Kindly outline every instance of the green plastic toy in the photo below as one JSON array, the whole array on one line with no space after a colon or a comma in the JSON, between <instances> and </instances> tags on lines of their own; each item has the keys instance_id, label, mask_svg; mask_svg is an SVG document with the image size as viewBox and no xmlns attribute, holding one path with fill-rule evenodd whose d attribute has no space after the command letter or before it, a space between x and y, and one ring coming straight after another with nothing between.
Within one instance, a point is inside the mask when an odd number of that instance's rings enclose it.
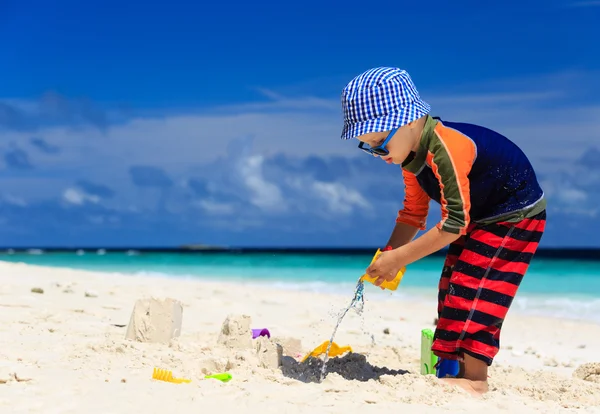
<instances>
[{"instance_id":1,"label":"green plastic toy","mask_svg":"<svg viewBox=\"0 0 600 414\"><path fill-rule=\"evenodd\" d=\"M438 357L431 351L432 343L433 345L434 332L430 329L422 329L421 334L421 348L420 369L420 373L423 375L436 374L435 366L438 361Z\"/></svg>"},{"instance_id":2,"label":"green plastic toy","mask_svg":"<svg viewBox=\"0 0 600 414\"><path fill-rule=\"evenodd\" d=\"M212 379L217 379L223 382L227 382L231 380L232 379L232 375L228 373L220 373L218 374L207 375L206 374L205 379L214 378Z\"/></svg>"}]
</instances>

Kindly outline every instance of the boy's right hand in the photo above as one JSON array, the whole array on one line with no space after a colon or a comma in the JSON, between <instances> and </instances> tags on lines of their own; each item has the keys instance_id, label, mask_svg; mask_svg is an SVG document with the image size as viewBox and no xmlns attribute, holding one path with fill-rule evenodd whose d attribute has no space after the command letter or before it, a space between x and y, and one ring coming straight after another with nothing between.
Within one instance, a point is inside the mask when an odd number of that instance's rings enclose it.
<instances>
[{"instance_id":1,"label":"boy's right hand","mask_svg":"<svg viewBox=\"0 0 600 414\"><path fill-rule=\"evenodd\" d=\"M380 287L383 282L388 281L392 281L396 277L402 266L398 266L397 262L393 253L393 249L388 245L369 266L366 270L366 273L372 278L374 278L373 284Z\"/></svg>"}]
</instances>

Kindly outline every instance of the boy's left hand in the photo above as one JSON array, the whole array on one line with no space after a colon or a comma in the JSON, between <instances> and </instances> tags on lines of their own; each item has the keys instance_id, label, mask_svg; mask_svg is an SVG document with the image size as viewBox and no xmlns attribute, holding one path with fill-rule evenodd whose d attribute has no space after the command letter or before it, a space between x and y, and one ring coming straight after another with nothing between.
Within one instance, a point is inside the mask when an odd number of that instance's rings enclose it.
<instances>
[{"instance_id":1,"label":"boy's left hand","mask_svg":"<svg viewBox=\"0 0 600 414\"><path fill-rule=\"evenodd\" d=\"M391 250L387 251L383 251L371 265L366 269L366 273L373 277L377 277L374 283L375 285L380 286L385 281L392 281L400 270L404 265L400 258L397 250Z\"/></svg>"}]
</instances>

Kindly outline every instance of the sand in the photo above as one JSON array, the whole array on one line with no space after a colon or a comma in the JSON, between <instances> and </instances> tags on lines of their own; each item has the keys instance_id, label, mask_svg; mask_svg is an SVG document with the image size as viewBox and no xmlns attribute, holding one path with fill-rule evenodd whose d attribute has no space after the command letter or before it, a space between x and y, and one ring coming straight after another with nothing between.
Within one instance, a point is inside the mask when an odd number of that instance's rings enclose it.
<instances>
[{"instance_id":1,"label":"sand","mask_svg":"<svg viewBox=\"0 0 600 414\"><path fill-rule=\"evenodd\" d=\"M21 413L133 413L197 412L326 413L380 413L390 409L401 413L480 412L600 412L600 325L528 316L511 311L506 320L502 337L502 348L490 372L490 393L477 399L458 389L440 385L436 377L419 375L420 329L434 326L435 298L425 303L409 300L373 300L377 288L367 285L365 310L361 316L349 311L334 340L341 346L350 345L354 352L328 362L330 372L321 384L315 380L322 361L315 358L304 364L298 363L302 356L329 338L339 313L348 303L354 292L340 292L336 295L276 289L266 285L116 275L0 262L0 412ZM176 315L171 319L175 327L154 327L172 338L155 342L148 333L126 340L126 335L136 302L152 299L169 300L175 313L181 303L181 330ZM189 384L174 384L152 380L153 367L171 370L174 376L192 379ZM251 338L248 328L268 328L272 337ZM203 376L228 371L233 378L226 383Z\"/></svg>"}]
</instances>

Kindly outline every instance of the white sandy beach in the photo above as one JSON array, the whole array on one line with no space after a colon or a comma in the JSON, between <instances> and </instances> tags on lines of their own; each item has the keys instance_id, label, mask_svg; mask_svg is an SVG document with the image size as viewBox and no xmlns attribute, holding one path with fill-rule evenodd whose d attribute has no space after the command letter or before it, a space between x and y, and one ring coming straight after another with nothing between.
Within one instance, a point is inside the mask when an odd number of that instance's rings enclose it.
<instances>
[{"instance_id":1,"label":"white sandy beach","mask_svg":"<svg viewBox=\"0 0 600 414\"><path fill-rule=\"evenodd\" d=\"M349 311L334 340L338 345L349 345L373 366L410 371L403 375L384 375L368 381L349 380L336 373L329 374L323 383L306 383L284 376L280 367L271 366L275 343L282 343L289 354L306 353L329 338L339 311L348 306L352 291L331 295L271 289L261 286L191 280L114 275L0 262L0 413L185 413L226 412L295 413L370 413L393 412L410 413L457 412L600 412L600 363L587 381L572 375L580 365L600 361L600 325L524 316L511 309L504 325L501 351L490 371L490 392L478 400L463 391L440 385L435 377L419 375L420 329L433 326L435 297L428 303L369 300L376 288L367 284L365 311L361 317ZM165 344L125 340L127 326L136 300L151 297L176 299L183 303L182 335ZM252 328L269 328L273 338L256 338L247 349L235 349L218 343L221 326L228 315L249 315ZM190 384L172 384L151 379L153 367L172 370L174 376L193 379ZM226 383L204 377L204 373L229 372L234 378ZM301 340L301 349L294 351L289 338ZM30 292L33 287L43 288L44 294Z\"/></svg>"}]
</instances>

